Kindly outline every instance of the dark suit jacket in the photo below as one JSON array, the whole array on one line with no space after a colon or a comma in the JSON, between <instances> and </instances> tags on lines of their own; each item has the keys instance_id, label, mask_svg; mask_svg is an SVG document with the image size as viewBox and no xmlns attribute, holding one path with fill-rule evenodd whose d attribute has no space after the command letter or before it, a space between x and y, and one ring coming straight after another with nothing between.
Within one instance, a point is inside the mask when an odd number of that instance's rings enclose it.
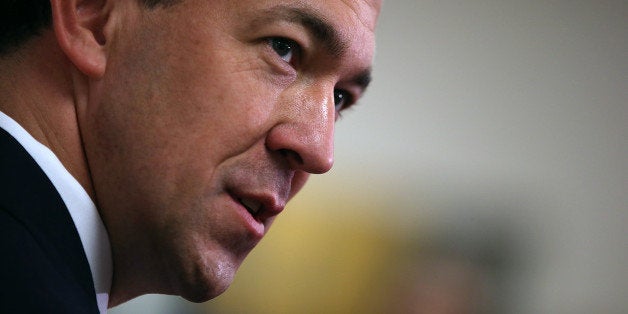
<instances>
[{"instance_id":1,"label":"dark suit jacket","mask_svg":"<svg viewBox=\"0 0 628 314\"><path fill-rule=\"evenodd\" d=\"M18 142L0 127L0 313L98 313L96 298L90 270L79 236L68 211L59 194L42 170Z\"/></svg>"}]
</instances>

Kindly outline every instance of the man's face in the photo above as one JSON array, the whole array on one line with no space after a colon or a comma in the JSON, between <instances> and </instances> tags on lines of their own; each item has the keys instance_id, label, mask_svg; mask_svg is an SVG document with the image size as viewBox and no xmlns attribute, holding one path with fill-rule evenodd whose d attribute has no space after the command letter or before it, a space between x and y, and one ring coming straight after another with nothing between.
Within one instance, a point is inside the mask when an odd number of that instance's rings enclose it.
<instances>
[{"instance_id":1,"label":"man's face","mask_svg":"<svg viewBox=\"0 0 628 314\"><path fill-rule=\"evenodd\" d=\"M302 187L310 173L324 173L332 167L334 124L340 110L359 99L366 85L374 47L374 25L380 7L377 1L351 0L304 1L216 1L186 0L172 7L148 10L132 1L120 1L105 29L107 44L107 69L101 80L91 82L88 106L79 109L79 119L99 209L110 234L115 264L114 283L138 276L133 288L140 292L155 289L162 293L180 294L191 300L198 301L214 297L226 289L243 259L263 236L289 199Z\"/></svg>"}]
</instances>

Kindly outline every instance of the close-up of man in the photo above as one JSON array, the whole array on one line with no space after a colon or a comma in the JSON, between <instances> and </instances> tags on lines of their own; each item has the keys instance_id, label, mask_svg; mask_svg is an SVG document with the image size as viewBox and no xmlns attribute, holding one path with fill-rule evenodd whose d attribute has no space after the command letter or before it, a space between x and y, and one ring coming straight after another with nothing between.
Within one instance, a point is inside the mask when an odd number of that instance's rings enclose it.
<instances>
[{"instance_id":1,"label":"close-up of man","mask_svg":"<svg viewBox=\"0 0 628 314\"><path fill-rule=\"evenodd\" d=\"M0 270L0 313L105 313L107 309L148 293L177 295L194 302L204 302L225 292L245 257L265 235L277 215L306 182L309 175L329 172L334 160L334 126L342 111L356 104L369 84L375 44L374 31L382 1L374 0L287 1L275 0L49 0L2 0L0 15L0 236L0 248L3 252Z\"/></svg>"}]
</instances>

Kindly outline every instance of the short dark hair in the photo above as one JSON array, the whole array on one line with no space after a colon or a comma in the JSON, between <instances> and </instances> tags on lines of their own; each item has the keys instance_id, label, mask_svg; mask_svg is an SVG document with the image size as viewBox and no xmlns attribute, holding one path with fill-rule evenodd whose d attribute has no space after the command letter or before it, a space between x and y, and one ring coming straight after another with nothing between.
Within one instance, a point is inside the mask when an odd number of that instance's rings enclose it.
<instances>
[{"instance_id":1,"label":"short dark hair","mask_svg":"<svg viewBox=\"0 0 628 314\"><path fill-rule=\"evenodd\" d=\"M42 30L50 26L52 21L51 12L51 8L49 0L0 0L0 55L4 55L17 49L22 44L30 38L39 35ZM137 0L144 4L147 8L153 8L159 5L164 6L171 6L181 0Z\"/></svg>"}]
</instances>

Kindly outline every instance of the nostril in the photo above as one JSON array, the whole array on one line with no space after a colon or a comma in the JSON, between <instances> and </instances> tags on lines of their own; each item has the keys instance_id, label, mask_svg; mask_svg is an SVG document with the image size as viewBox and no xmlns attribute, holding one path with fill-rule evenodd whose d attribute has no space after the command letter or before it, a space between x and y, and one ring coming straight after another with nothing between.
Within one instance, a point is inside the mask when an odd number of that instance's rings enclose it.
<instances>
[{"instance_id":1,"label":"nostril","mask_svg":"<svg viewBox=\"0 0 628 314\"><path fill-rule=\"evenodd\" d=\"M277 151L280 152L278 153L291 162L294 162L298 164L298 165L302 165L303 164L303 160L301 156L296 152L292 150L288 149L281 149Z\"/></svg>"}]
</instances>

